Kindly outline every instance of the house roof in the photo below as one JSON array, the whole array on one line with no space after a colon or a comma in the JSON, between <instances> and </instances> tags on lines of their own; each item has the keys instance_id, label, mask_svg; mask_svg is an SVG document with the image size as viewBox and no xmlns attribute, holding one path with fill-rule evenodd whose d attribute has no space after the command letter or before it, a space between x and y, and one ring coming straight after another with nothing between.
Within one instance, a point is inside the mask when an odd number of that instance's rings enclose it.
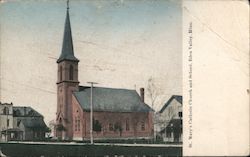
<instances>
[{"instance_id":1,"label":"house roof","mask_svg":"<svg viewBox=\"0 0 250 157\"><path fill-rule=\"evenodd\" d=\"M98 87L94 87L93 90L93 110L96 111L120 112L145 112L154 111L148 105L142 102L140 97L138 94L135 90L121 89L110 88ZM84 111L90 111L90 96L91 88L89 87L83 87L83 86L79 88L80 92L75 92L73 93L76 98Z\"/></svg>"},{"instance_id":2,"label":"house roof","mask_svg":"<svg viewBox=\"0 0 250 157\"><path fill-rule=\"evenodd\" d=\"M47 127L45 123L42 118L28 117L29 118L21 119L21 121L25 127L30 128L37 129L41 128L45 128Z\"/></svg>"},{"instance_id":3,"label":"house roof","mask_svg":"<svg viewBox=\"0 0 250 157\"><path fill-rule=\"evenodd\" d=\"M11 105L9 106L13 105L12 101L11 103L4 103L0 102L0 105Z\"/></svg>"},{"instance_id":4,"label":"house roof","mask_svg":"<svg viewBox=\"0 0 250 157\"><path fill-rule=\"evenodd\" d=\"M43 117L42 115L32 108L31 107L19 106L14 106L13 109L13 116L16 117Z\"/></svg>"},{"instance_id":5,"label":"house roof","mask_svg":"<svg viewBox=\"0 0 250 157\"><path fill-rule=\"evenodd\" d=\"M64 29L63 44L61 54L58 60L57 59L57 63L58 63L64 60L76 61L76 62L80 61L74 56L73 44L72 39L71 27L70 22L69 12L67 8L67 11L66 16Z\"/></svg>"},{"instance_id":6,"label":"house roof","mask_svg":"<svg viewBox=\"0 0 250 157\"><path fill-rule=\"evenodd\" d=\"M170 99L166 102L159 112L160 113L162 113L173 100L175 100L179 102L181 105L182 103L182 96L178 95L172 95Z\"/></svg>"}]
</instances>

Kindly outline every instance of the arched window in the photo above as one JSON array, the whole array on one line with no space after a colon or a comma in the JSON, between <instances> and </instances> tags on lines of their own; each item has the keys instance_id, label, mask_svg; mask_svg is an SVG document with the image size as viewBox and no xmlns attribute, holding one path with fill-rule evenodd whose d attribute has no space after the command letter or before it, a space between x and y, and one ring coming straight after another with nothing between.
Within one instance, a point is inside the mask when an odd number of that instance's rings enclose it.
<instances>
[{"instance_id":1,"label":"arched window","mask_svg":"<svg viewBox=\"0 0 250 157\"><path fill-rule=\"evenodd\" d=\"M77 121L78 123L77 117L75 117L75 131L78 131L78 126Z\"/></svg>"},{"instance_id":2,"label":"arched window","mask_svg":"<svg viewBox=\"0 0 250 157\"><path fill-rule=\"evenodd\" d=\"M9 108L8 107L4 107L3 112L4 115L8 115L9 113Z\"/></svg>"},{"instance_id":3,"label":"arched window","mask_svg":"<svg viewBox=\"0 0 250 157\"><path fill-rule=\"evenodd\" d=\"M80 125L81 127L80 122L80 118L81 117L77 116L75 118L75 131L80 131Z\"/></svg>"},{"instance_id":4,"label":"arched window","mask_svg":"<svg viewBox=\"0 0 250 157\"><path fill-rule=\"evenodd\" d=\"M144 131L145 129L145 122L143 120L141 123L141 130Z\"/></svg>"},{"instance_id":5,"label":"arched window","mask_svg":"<svg viewBox=\"0 0 250 157\"><path fill-rule=\"evenodd\" d=\"M80 131L80 117L78 117L77 126L78 124L78 131Z\"/></svg>"},{"instance_id":6,"label":"arched window","mask_svg":"<svg viewBox=\"0 0 250 157\"><path fill-rule=\"evenodd\" d=\"M126 119L126 131L129 131L130 129L129 123L129 119Z\"/></svg>"},{"instance_id":7,"label":"arched window","mask_svg":"<svg viewBox=\"0 0 250 157\"><path fill-rule=\"evenodd\" d=\"M59 73L60 77L59 75L60 78L60 81L62 81L62 66L60 66Z\"/></svg>"},{"instance_id":8,"label":"arched window","mask_svg":"<svg viewBox=\"0 0 250 157\"><path fill-rule=\"evenodd\" d=\"M73 80L73 67L74 66L70 65L69 74L69 80Z\"/></svg>"}]
</instances>

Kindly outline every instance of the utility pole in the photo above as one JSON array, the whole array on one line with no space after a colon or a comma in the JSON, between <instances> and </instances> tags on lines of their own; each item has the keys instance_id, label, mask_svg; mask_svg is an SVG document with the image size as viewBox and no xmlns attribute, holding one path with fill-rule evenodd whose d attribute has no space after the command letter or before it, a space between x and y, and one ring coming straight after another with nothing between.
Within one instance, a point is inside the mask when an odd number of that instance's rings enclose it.
<instances>
[{"instance_id":1,"label":"utility pole","mask_svg":"<svg viewBox=\"0 0 250 157\"><path fill-rule=\"evenodd\" d=\"M6 133L5 131L6 136L5 137L7 143L8 141L8 131L9 119L8 121L9 109L8 108L4 108L7 110L5 110L7 118L6 121Z\"/></svg>"},{"instance_id":2,"label":"utility pole","mask_svg":"<svg viewBox=\"0 0 250 157\"><path fill-rule=\"evenodd\" d=\"M5 138L6 142L8 142L8 136L7 138L8 134L8 114L6 115L7 117L6 121L6 125Z\"/></svg>"},{"instance_id":3,"label":"utility pole","mask_svg":"<svg viewBox=\"0 0 250 157\"><path fill-rule=\"evenodd\" d=\"M93 143L93 85L95 84L99 84L95 82L86 82L90 84L91 84L91 88L90 99L90 139L92 145Z\"/></svg>"}]
</instances>

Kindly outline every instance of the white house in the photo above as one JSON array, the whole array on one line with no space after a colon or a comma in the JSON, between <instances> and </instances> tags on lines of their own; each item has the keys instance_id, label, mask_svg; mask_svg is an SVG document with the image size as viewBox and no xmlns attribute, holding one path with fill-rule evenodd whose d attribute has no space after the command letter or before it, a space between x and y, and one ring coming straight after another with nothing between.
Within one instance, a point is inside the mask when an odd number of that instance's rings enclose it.
<instances>
[{"instance_id":1,"label":"white house","mask_svg":"<svg viewBox=\"0 0 250 157\"><path fill-rule=\"evenodd\" d=\"M18 107L12 105L14 104L10 103L1 103L0 101L0 141L19 140L41 140L45 138L45 132L47 131L47 127L45 123L44 124L43 116L39 113L30 107L22 107L18 106Z\"/></svg>"},{"instance_id":2,"label":"white house","mask_svg":"<svg viewBox=\"0 0 250 157\"><path fill-rule=\"evenodd\" d=\"M182 140L182 96L178 95L173 95L163 106L160 111L156 114L156 122L155 126L157 129L157 133L158 137L162 137L165 142L181 142Z\"/></svg>"},{"instance_id":3,"label":"white house","mask_svg":"<svg viewBox=\"0 0 250 157\"><path fill-rule=\"evenodd\" d=\"M0 141L2 141L6 140L7 137L5 135L8 129L14 128L13 127L13 105L11 102L10 104L6 103L1 103L0 101L0 134L1 132L0 136L0 138L1 136Z\"/></svg>"}]
</instances>

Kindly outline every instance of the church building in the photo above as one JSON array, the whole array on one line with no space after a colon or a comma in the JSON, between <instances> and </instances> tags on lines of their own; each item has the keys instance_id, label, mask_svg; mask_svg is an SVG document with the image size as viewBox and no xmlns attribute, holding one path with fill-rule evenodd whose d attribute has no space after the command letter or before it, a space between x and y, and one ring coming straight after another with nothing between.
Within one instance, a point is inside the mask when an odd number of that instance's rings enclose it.
<instances>
[{"instance_id":1,"label":"church building","mask_svg":"<svg viewBox=\"0 0 250 157\"><path fill-rule=\"evenodd\" d=\"M92 126L94 139L101 139L122 138L120 139L135 138L153 138L153 126L152 119L154 110L144 103L144 89L140 88L140 96L135 90L97 87L80 86L78 78L78 66L79 60L74 55L72 36L69 13L69 7L67 7L62 49L61 54L57 61L58 67L57 78L58 76L57 85L57 99L56 128L55 135L58 139L69 140L86 140L90 139L91 118L90 117L90 105L92 101L93 107Z\"/></svg>"}]
</instances>

